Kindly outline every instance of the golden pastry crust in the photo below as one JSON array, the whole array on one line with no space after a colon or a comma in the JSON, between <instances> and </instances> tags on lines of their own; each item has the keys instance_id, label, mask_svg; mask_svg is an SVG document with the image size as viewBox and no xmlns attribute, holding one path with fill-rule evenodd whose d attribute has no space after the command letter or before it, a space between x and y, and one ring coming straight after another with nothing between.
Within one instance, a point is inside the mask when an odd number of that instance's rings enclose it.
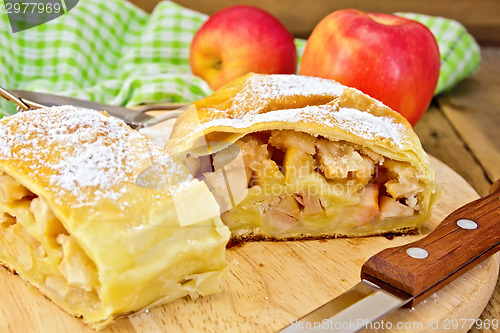
<instances>
[{"instance_id":1,"label":"golden pastry crust","mask_svg":"<svg viewBox=\"0 0 500 333\"><path fill-rule=\"evenodd\" d=\"M145 137L118 120L109 117L104 113L64 106L36 110L18 114L0 120L0 240L0 262L39 288L41 292L72 315L80 316L93 327L102 328L117 318L157 304L162 304L187 295L194 297L219 291L223 275L227 271L224 252L230 234L218 216L218 207L205 185L192 177L183 166L173 161L171 157ZM190 214L182 220L182 201L194 194L204 201L199 210L204 218Z\"/></svg>"},{"instance_id":2,"label":"golden pastry crust","mask_svg":"<svg viewBox=\"0 0 500 333\"><path fill-rule=\"evenodd\" d=\"M262 202L256 195L252 203L248 201L222 214L222 220L232 229L232 239L272 239L276 240L333 237L377 235L387 233L404 233L408 230L415 230L427 219L436 200L435 174L429 158L422 148L420 141L405 118L380 102L355 89L344 86L334 81L305 76L249 74L236 80L221 88L211 96L196 102L178 118L165 149L173 154L180 154L195 147L198 155L202 155L203 144L209 143L211 154L221 151L230 143L237 143L244 152L252 140L273 150L308 150L308 154L314 157L315 176L320 174L329 184L340 181L331 175L338 171L334 163L351 163L357 157L356 167L368 169L380 167L392 180L372 179L375 175L371 174L359 183L366 188L367 182L374 183L382 200L376 203L377 209L384 206L386 211L380 213L385 221L390 214L400 215L397 223L389 223L385 226L366 225L362 228L345 228L334 226L330 230L309 228L306 232L277 233L269 232L269 224L263 223L252 227L250 222L245 228L243 219L239 215ZM255 210L247 215L246 220L259 219L277 206L269 203L259 211ZM291 214L290 223L302 222L302 217ZM321 208L325 211L331 210L331 205L320 200ZM357 172L351 170L342 180L347 182ZM291 185L285 171L284 189ZM345 156L345 162L334 152L340 150ZM410 217L404 219L402 215L411 215L408 207L416 212ZM307 162L307 155L294 154L303 158ZM279 200L288 200L285 196L280 195ZM298 199L302 211L302 197ZM299 181L303 176L294 175ZM254 150L252 156L260 155ZM279 169L283 172L281 165L277 162ZM336 216L332 213L324 216ZM268 196L265 200L273 200Z\"/></svg>"},{"instance_id":3,"label":"golden pastry crust","mask_svg":"<svg viewBox=\"0 0 500 333\"><path fill-rule=\"evenodd\" d=\"M380 102L353 88L346 87L334 81L306 76L249 74L235 80L218 90L211 96L196 102L178 118L166 148L173 152L189 150L196 139L205 135L212 141L222 138L229 133L248 133L276 129L289 129L322 136L334 141L343 140L372 145L386 151L387 147L397 146L399 150L410 151L415 148L422 151L420 141L405 118Z\"/></svg>"}]
</instances>

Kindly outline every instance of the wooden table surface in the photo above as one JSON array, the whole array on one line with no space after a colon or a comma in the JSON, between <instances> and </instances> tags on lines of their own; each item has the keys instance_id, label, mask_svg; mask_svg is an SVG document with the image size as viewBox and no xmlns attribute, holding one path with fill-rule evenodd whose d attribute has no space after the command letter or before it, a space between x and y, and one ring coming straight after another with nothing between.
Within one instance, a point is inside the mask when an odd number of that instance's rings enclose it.
<instances>
[{"instance_id":1,"label":"wooden table surface","mask_svg":"<svg viewBox=\"0 0 500 333\"><path fill-rule=\"evenodd\" d=\"M439 159L453 169L472 185L481 196L486 195L492 182L500 177L500 47L492 47L482 49L482 62L479 71L461 82L450 92L436 98L432 105L415 127L415 131L419 136L426 151ZM482 320L500 320L500 280L499 280L491 300L481 316ZM473 328L471 332L496 332L499 330Z\"/></svg>"}]
</instances>

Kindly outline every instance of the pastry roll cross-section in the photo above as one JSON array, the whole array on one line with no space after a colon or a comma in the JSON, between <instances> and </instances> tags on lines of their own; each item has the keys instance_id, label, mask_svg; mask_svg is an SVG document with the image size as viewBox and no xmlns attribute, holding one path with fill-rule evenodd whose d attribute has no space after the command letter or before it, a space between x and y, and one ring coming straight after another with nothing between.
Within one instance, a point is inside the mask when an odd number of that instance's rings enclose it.
<instances>
[{"instance_id":1,"label":"pastry roll cross-section","mask_svg":"<svg viewBox=\"0 0 500 333\"><path fill-rule=\"evenodd\" d=\"M216 293L220 289L222 277L227 270L224 253L230 232L222 223L218 215L218 206L205 184L193 178L184 167L142 135L103 113L63 106L24 112L0 120L0 263L12 270L34 285L46 296L72 315L80 316L93 327L102 328L116 318L189 295L194 297ZM184 213L183 201L188 200L192 194L202 202L196 210L200 214Z\"/></svg>"},{"instance_id":2,"label":"pastry roll cross-section","mask_svg":"<svg viewBox=\"0 0 500 333\"><path fill-rule=\"evenodd\" d=\"M244 163L243 176L231 178L243 184L246 194L222 211L221 219L231 229L233 242L251 239L266 239L275 240L376 235L392 233L401 234L418 229L429 216L436 197L435 173L430 162L410 124L400 115L381 103L355 89L346 87L334 81L305 76L249 74L230 83L210 96L195 103L178 118L166 147L169 152L177 155L196 177L205 181L220 201L224 202L225 194L220 194L229 188L238 188L226 177L222 179L218 172L225 163L226 174L234 173L236 149Z\"/></svg>"}]
</instances>

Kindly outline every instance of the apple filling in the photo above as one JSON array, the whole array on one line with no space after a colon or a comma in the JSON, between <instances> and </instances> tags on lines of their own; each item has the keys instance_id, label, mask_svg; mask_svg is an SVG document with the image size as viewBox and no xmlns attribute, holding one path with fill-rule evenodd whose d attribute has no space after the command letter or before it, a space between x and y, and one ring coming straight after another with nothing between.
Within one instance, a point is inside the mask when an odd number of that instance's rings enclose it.
<instances>
[{"instance_id":1,"label":"apple filling","mask_svg":"<svg viewBox=\"0 0 500 333\"><path fill-rule=\"evenodd\" d=\"M325 237L374 235L392 232L405 232L416 228L420 219L418 197L425 185L416 177L416 170L408 163L389 159L365 147L343 141L334 142L321 137L315 137L306 133L288 130L275 130L249 134L235 142L241 152L244 164L246 195L229 208L223 192L227 190L220 173L214 172L224 166L227 175L237 169L230 161L235 159L234 146L220 151L210 159L198 158L196 162L191 161L191 170L199 177L204 178L223 208L221 218L231 230L234 237L252 238L252 234L258 238L289 239L300 236L314 238ZM236 188L230 182L229 187Z\"/></svg>"},{"instance_id":2,"label":"apple filling","mask_svg":"<svg viewBox=\"0 0 500 333\"><path fill-rule=\"evenodd\" d=\"M50 296L70 306L75 313L82 313L84 307L99 305L99 284L96 267L72 236L68 232L43 198L37 196L10 176L0 172L0 255L9 262L17 262L19 267L9 267L18 271L36 285L40 287L44 287L52 292Z\"/></svg>"}]
</instances>

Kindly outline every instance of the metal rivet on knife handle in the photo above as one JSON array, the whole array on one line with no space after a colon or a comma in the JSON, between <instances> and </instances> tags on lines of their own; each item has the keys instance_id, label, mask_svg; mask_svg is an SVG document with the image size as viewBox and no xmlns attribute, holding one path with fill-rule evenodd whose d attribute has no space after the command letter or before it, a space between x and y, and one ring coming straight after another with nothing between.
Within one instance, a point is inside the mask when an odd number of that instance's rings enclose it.
<instances>
[{"instance_id":1,"label":"metal rivet on knife handle","mask_svg":"<svg viewBox=\"0 0 500 333\"><path fill-rule=\"evenodd\" d=\"M427 258L429 254L428 253L426 250L418 247L411 247L406 250L406 253L411 257L417 259L423 259Z\"/></svg>"},{"instance_id":2,"label":"metal rivet on knife handle","mask_svg":"<svg viewBox=\"0 0 500 333\"><path fill-rule=\"evenodd\" d=\"M477 223L471 220L467 219L460 219L457 221L457 225L463 229L472 230L476 229L478 227Z\"/></svg>"},{"instance_id":3,"label":"metal rivet on knife handle","mask_svg":"<svg viewBox=\"0 0 500 333\"><path fill-rule=\"evenodd\" d=\"M371 281L378 281L404 292L414 297L414 301L409 304L413 306L485 259L500 250L500 202L499 198L500 188L497 181L493 187L491 194L470 203L458 209L445 218L437 228L427 236L413 243L399 247L386 249L372 257L363 265L361 273L362 278ZM407 251L411 248L418 248L425 249L430 255L424 260L416 260L410 257Z\"/></svg>"}]
</instances>

